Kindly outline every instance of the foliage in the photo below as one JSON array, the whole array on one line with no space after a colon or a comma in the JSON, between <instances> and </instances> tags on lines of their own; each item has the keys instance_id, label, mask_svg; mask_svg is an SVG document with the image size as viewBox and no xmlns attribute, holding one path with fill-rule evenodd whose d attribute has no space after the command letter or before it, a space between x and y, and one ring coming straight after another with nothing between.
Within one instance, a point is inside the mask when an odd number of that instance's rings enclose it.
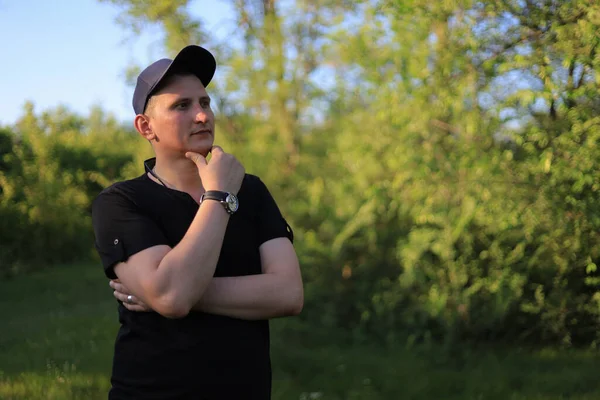
<instances>
[{"instance_id":1,"label":"foliage","mask_svg":"<svg viewBox=\"0 0 600 400\"><path fill-rule=\"evenodd\" d=\"M163 28L165 50L171 54L183 45L201 40L208 48L217 48L220 76L209 88L219 111L219 143L239 157L249 171L264 178L294 229L306 284L307 305L301 318L316 324L348 330L356 340L376 339L382 342L444 340L449 344L462 340L484 340L597 345L600 322L600 204L599 151L600 6L590 0L486 1L457 0L434 3L422 0L321 1L231 1L238 30L224 44L208 34L188 1L161 1L149 6L137 0L112 0L112 4L122 7L123 24L136 34L149 23ZM86 119L60 109L37 115L29 108L19 123L0 132L1 239L0 256L17 266L39 257L46 262L74 259L90 250L88 203L99 189L116 180L137 175L150 147L140 152L141 140L98 110Z\"/></svg>"},{"instance_id":2,"label":"foliage","mask_svg":"<svg viewBox=\"0 0 600 400\"><path fill-rule=\"evenodd\" d=\"M93 110L87 119L77 116L62 107L36 115L32 104L27 104L22 118L11 128L4 130L3 135L2 161L7 166L0 171L0 186L3 194L0 200L1 230L3 236L0 242L1 274L10 275L29 268L46 268L55 263L91 257L93 247L93 235L91 230L90 203L100 190L123 176L127 166L135 158L136 148L141 145L135 142L133 134L122 127L111 117L105 115L101 109ZM113 143L121 143L118 148Z\"/></svg>"}]
</instances>

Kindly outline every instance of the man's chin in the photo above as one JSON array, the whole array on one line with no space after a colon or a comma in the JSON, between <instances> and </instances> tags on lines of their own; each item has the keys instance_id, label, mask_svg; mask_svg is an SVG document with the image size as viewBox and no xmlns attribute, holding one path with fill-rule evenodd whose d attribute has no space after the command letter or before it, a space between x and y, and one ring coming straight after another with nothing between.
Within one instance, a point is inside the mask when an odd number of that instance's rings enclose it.
<instances>
[{"instance_id":1,"label":"man's chin","mask_svg":"<svg viewBox=\"0 0 600 400\"><path fill-rule=\"evenodd\" d=\"M197 146L192 146L186 150L200 154L204 157L206 158L210 153L211 147L212 149L212 142L209 147L209 145Z\"/></svg>"}]
</instances>

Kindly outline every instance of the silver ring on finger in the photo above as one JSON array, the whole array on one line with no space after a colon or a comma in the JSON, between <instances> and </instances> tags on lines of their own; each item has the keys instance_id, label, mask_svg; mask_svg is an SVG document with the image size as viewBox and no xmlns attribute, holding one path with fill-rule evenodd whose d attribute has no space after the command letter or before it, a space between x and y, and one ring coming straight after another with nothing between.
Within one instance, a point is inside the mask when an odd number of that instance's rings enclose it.
<instances>
[{"instance_id":1,"label":"silver ring on finger","mask_svg":"<svg viewBox=\"0 0 600 400\"><path fill-rule=\"evenodd\" d=\"M126 301L128 302L126 303L132 304L133 302L133 297L132 295L128 295Z\"/></svg>"}]
</instances>

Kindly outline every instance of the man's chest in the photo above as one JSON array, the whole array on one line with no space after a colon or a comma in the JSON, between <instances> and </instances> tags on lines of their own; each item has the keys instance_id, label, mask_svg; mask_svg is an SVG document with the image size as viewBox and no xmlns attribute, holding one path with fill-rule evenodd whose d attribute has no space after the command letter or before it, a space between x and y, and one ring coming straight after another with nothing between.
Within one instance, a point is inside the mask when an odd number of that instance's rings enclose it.
<instances>
[{"instance_id":1,"label":"man's chest","mask_svg":"<svg viewBox=\"0 0 600 400\"><path fill-rule=\"evenodd\" d=\"M241 276L261 273L261 265L258 244L258 232L257 215L252 208L252 204L245 204L246 207L241 207L229 220L216 269L215 276ZM171 247L175 247L183 238L187 232L198 211L198 204L191 202L186 203L172 204L166 209L170 210L156 217L156 223L160 226L168 240Z\"/></svg>"}]
</instances>

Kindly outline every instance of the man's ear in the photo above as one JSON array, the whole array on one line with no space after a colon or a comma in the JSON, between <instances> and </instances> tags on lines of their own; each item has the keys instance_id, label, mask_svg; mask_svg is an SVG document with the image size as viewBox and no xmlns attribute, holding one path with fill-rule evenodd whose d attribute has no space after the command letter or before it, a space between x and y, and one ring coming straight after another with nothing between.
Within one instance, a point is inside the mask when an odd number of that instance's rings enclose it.
<instances>
[{"instance_id":1,"label":"man's ear","mask_svg":"<svg viewBox=\"0 0 600 400\"><path fill-rule=\"evenodd\" d=\"M150 126L150 122L149 117L143 114L137 114L134 120L134 125L136 129L146 140L151 141L157 138L155 134L152 130Z\"/></svg>"}]
</instances>

